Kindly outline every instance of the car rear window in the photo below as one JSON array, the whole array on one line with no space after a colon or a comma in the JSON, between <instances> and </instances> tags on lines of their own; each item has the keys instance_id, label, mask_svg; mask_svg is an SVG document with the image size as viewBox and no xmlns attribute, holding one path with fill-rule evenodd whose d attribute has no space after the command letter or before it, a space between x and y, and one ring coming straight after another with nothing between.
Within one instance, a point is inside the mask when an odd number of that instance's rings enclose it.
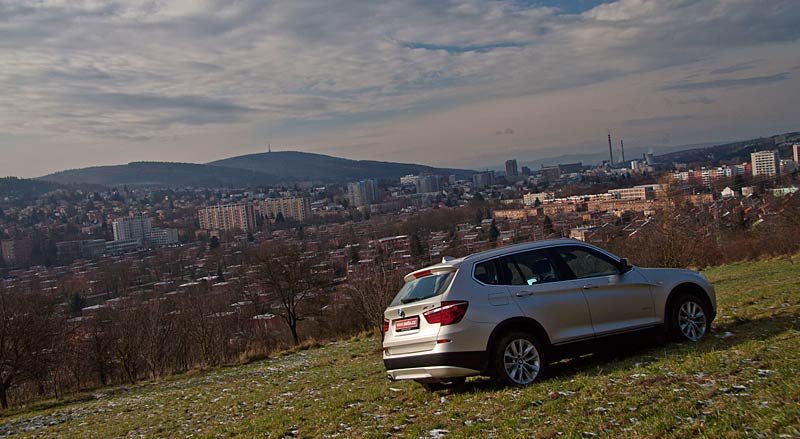
<instances>
[{"instance_id":1,"label":"car rear window","mask_svg":"<svg viewBox=\"0 0 800 439\"><path fill-rule=\"evenodd\" d=\"M408 282L404 285L395 297L390 306L396 306L426 299L442 294L447 289L453 278L456 272L446 272L415 279Z\"/></svg>"}]
</instances>

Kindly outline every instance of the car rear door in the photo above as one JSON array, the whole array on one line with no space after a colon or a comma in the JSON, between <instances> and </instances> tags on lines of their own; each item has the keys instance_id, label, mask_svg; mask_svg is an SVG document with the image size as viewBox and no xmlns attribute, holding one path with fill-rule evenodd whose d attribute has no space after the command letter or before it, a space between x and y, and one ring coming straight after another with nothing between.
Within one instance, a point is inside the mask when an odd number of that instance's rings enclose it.
<instances>
[{"instance_id":1,"label":"car rear door","mask_svg":"<svg viewBox=\"0 0 800 439\"><path fill-rule=\"evenodd\" d=\"M600 335L648 326L656 323L655 308L650 288L646 279L635 269L621 274L618 262L606 254L585 246L559 246L552 250L563 262L564 269L569 270L584 293L589 306L595 334Z\"/></svg>"},{"instance_id":2,"label":"car rear door","mask_svg":"<svg viewBox=\"0 0 800 439\"><path fill-rule=\"evenodd\" d=\"M498 260L499 269L510 293L525 314L541 324L554 344L591 338L594 334L589 308L582 289L565 275L556 263L548 250L539 249L519 253L503 257Z\"/></svg>"},{"instance_id":3,"label":"car rear door","mask_svg":"<svg viewBox=\"0 0 800 439\"><path fill-rule=\"evenodd\" d=\"M394 355L407 354L432 350L435 346L440 325L428 323L422 314L427 311L439 307L441 303L442 294L449 286L455 273L455 268L442 268L434 272L422 272L418 278L406 282L401 290L384 313L384 319L389 322L388 330L384 335L383 346Z\"/></svg>"}]
</instances>

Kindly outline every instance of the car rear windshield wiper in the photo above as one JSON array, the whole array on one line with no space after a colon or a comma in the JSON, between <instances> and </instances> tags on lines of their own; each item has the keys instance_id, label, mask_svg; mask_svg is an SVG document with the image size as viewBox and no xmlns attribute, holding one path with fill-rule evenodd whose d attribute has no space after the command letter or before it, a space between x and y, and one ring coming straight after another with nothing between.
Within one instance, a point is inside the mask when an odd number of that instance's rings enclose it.
<instances>
[{"instance_id":1,"label":"car rear windshield wiper","mask_svg":"<svg viewBox=\"0 0 800 439\"><path fill-rule=\"evenodd\" d=\"M407 304L425 299L427 298L425 297L413 297L409 298L403 299L401 301L402 304Z\"/></svg>"}]
</instances>

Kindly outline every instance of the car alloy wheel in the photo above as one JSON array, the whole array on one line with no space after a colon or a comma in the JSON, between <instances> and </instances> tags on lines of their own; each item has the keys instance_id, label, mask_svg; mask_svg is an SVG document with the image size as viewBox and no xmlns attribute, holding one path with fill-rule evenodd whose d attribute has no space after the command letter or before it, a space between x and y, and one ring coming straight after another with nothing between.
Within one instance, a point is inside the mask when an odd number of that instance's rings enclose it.
<instances>
[{"instance_id":1,"label":"car alloy wheel","mask_svg":"<svg viewBox=\"0 0 800 439\"><path fill-rule=\"evenodd\" d=\"M680 307L678 313L678 325L683 336L692 341L699 341L706 333L707 322L705 313L701 305L692 300L686 300Z\"/></svg>"},{"instance_id":2,"label":"car alloy wheel","mask_svg":"<svg viewBox=\"0 0 800 439\"><path fill-rule=\"evenodd\" d=\"M531 341L521 338L517 338L508 343L504 351L503 358L503 363L505 371L510 380L519 385L526 385L532 383L538 375L541 367L541 363L539 353L535 346Z\"/></svg>"}]
</instances>

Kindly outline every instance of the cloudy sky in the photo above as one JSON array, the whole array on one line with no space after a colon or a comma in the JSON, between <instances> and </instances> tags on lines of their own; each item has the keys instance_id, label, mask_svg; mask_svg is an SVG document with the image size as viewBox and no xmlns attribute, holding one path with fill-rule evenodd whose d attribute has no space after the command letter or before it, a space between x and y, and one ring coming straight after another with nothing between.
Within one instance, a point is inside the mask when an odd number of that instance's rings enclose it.
<instances>
[{"instance_id":1,"label":"cloudy sky","mask_svg":"<svg viewBox=\"0 0 800 439\"><path fill-rule=\"evenodd\" d=\"M753 137L800 129L800 0L576 0L506 1L226 0L0 0L0 175L36 176L66 168L144 160L203 162L267 149L317 152L351 158L401 161L474 168L493 167L512 157L522 161L569 153L602 150L608 130L631 146L653 147Z\"/></svg>"}]
</instances>

